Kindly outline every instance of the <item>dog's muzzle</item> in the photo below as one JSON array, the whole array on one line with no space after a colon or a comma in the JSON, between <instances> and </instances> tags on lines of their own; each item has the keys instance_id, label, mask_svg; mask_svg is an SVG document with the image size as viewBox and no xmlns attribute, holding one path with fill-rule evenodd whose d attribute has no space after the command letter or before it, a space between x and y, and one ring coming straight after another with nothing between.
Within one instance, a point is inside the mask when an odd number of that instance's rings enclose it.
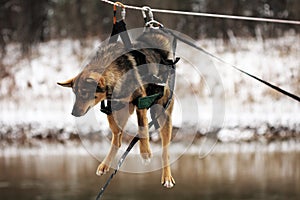
<instances>
[{"instance_id":1,"label":"dog's muzzle","mask_svg":"<svg viewBox=\"0 0 300 200\"><path fill-rule=\"evenodd\" d=\"M91 107L87 107L89 108L85 111L80 110L75 107L74 107L71 114L76 117L80 117L84 115L89 111Z\"/></svg>"}]
</instances>

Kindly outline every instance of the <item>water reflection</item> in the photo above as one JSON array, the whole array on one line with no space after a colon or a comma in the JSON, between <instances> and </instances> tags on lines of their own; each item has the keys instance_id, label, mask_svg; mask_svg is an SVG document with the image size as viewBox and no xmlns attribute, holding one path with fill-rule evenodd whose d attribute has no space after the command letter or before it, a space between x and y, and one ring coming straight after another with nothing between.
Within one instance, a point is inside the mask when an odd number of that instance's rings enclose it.
<instances>
[{"instance_id":1,"label":"water reflection","mask_svg":"<svg viewBox=\"0 0 300 200\"><path fill-rule=\"evenodd\" d=\"M227 199L268 199L272 200L285 199L300 199L300 153L295 152L293 153L266 153L244 154L215 154L210 156L203 160L199 160L197 156L185 155L172 165L173 173L177 183L174 189L168 190L160 186L160 171L153 172L142 174L136 174L120 172L112 182L104 196L103 200L135 200L170 199L174 200L189 199L202 199L206 200ZM6 200L23 199L21 200L44 199L70 199L74 200L89 199L94 199L100 187L108 177L108 175L102 178L95 177L95 169L98 163L93 157L84 156L66 155L64 156L37 156L15 157L4 157L0 158L0 199ZM137 161L136 157L130 157L126 161L128 165L134 165Z\"/></svg>"}]
</instances>

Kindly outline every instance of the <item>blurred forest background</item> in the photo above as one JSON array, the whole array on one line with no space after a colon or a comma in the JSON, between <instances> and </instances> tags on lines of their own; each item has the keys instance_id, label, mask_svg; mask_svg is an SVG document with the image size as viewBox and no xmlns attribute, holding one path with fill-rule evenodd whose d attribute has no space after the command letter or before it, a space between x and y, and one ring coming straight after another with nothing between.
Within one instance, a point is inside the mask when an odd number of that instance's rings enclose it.
<instances>
[{"instance_id":1,"label":"blurred forest background","mask_svg":"<svg viewBox=\"0 0 300 200\"><path fill-rule=\"evenodd\" d=\"M111 30L112 18L112 6L97 0L0 0L0 37L1 59L5 56L7 44L14 42L20 43L22 52L27 53L34 44L47 41L53 39L74 38L78 39L90 37L98 37L102 39L106 38ZM227 14L272 18L289 19L300 19L300 11L299 0L202 0L172 0L167 1L155 0L127 0L121 2L139 6L148 5L154 8L168 9L201 12ZM232 35L239 37L255 37L258 33L264 37L278 37L283 35L285 31L292 30L299 34L300 30L299 26L262 23L220 19L177 15L161 14L155 14L156 19L160 21L167 27L184 33L195 39L206 38L222 38L226 40ZM144 26L140 11L131 10L127 12L127 20L128 28L134 28Z\"/></svg>"}]
</instances>

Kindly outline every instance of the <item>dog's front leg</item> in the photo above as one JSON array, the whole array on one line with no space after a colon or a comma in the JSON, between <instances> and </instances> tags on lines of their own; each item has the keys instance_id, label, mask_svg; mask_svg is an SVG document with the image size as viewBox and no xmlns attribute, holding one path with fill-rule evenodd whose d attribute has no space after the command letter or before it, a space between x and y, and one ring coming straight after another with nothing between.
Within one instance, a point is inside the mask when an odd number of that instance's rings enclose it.
<instances>
[{"instance_id":1,"label":"dog's front leg","mask_svg":"<svg viewBox=\"0 0 300 200\"><path fill-rule=\"evenodd\" d=\"M136 109L138 121L139 130L138 128L140 140L140 152L143 159L146 164L150 162L151 157L151 153L149 141L148 127L147 110L148 109Z\"/></svg>"},{"instance_id":2,"label":"dog's front leg","mask_svg":"<svg viewBox=\"0 0 300 200\"><path fill-rule=\"evenodd\" d=\"M111 146L109 152L101 163L98 167L96 173L96 174L100 176L108 172L112 161L115 157L121 145L122 135L122 131L119 127L114 119L113 115L108 115L108 119L110 128L111 128L112 134Z\"/></svg>"},{"instance_id":3,"label":"dog's front leg","mask_svg":"<svg viewBox=\"0 0 300 200\"><path fill-rule=\"evenodd\" d=\"M125 108L112 115L108 115L107 117L111 131L112 131L112 137L111 146L109 152L105 158L102 162L98 167L96 173L98 175L102 175L109 171L110 166L112 161L115 157L118 151L118 150L121 146L123 131L124 128L128 120L129 116L133 113L134 109L134 105L129 103L128 107Z\"/></svg>"}]
</instances>

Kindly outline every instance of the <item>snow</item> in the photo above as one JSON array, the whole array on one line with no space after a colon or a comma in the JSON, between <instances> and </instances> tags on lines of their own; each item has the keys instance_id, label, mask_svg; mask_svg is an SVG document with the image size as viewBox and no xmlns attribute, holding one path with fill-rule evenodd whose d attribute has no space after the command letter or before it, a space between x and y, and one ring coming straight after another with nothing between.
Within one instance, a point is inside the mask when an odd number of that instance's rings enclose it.
<instances>
[{"instance_id":1,"label":"snow","mask_svg":"<svg viewBox=\"0 0 300 200\"><path fill-rule=\"evenodd\" d=\"M252 140L257 135L264 135L272 127L287 127L299 134L300 126L300 104L295 101L276 92L246 76L198 51L179 43L177 54L182 59L178 65L175 95L176 100L173 115L173 123L175 127L182 127L181 132L186 127L193 127L192 134L210 132L215 126L223 128L218 134L219 140L223 142L244 141ZM70 89L59 87L56 82L71 78L80 72L85 58L89 56L91 51L101 42L96 39L86 40L82 46L79 40L65 39L67 40L56 40L44 43L38 44L32 56L16 61L20 56L17 44L9 44L8 52L3 62L10 66L9 71L13 76L3 78L0 82L0 112L1 134L6 134L6 127L25 124L36 124L28 134L39 134L45 130L55 130L64 129L64 133L73 133L85 134L91 131L99 131L105 136L109 134L109 130L105 115L99 112L99 105L91 110L87 116L76 120L71 114L74 97ZM200 40L196 43L224 60L296 94L300 95L300 39L299 35L288 35L275 39L267 39L262 42L260 39L247 39L235 38L235 43L227 44L220 40ZM132 115L126 130L131 133L136 131L136 117Z\"/></svg>"},{"instance_id":2,"label":"snow","mask_svg":"<svg viewBox=\"0 0 300 200\"><path fill-rule=\"evenodd\" d=\"M250 130L248 130L242 131L236 128L237 129L231 129L233 130L227 129L222 129L218 134L218 136L222 142L237 141L247 141L251 140L254 136L254 132Z\"/></svg>"}]
</instances>

